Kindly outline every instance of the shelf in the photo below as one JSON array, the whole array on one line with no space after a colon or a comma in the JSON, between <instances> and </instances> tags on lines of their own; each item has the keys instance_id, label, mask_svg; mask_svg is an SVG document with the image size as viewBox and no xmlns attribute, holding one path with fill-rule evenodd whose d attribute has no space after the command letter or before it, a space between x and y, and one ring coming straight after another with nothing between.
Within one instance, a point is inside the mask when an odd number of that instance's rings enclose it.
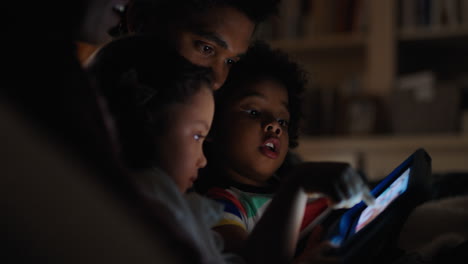
<instances>
[{"instance_id":1,"label":"shelf","mask_svg":"<svg viewBox=\"0 0 468 264\"><path fill-rule=\"evenodd\" d=\"M273 47L282 49L288 52L296 52L317 51L329 49L339 49L356 48L360 48L364 47L366 43L364 34L360 33L343 33L339 34L335 34L323 36L297 38L297 39L274 40L270 42Z\"/></svg>"},{"instance_id":2,"label":"shelf","mask_svg":"<svg viewBox=\"0 0 468 264\"><path fill-rule=\"evenodd\" d=\"M348 162L354 167L363 170L371 180L377 180L382 178L418 148L425 148L432 158L432 171L438 173L468 171L468 163L466 162L468 155L468 134L464 134L444 134L422 135L398 135L355 137L302 137L299 142L299 146L295 151L300 157L306 161L335 161Z\"/></svg>"},{"instance_id":3,"label":"shelf","mask_svg":"<svg viewBox=\"0 0 468 264\"><path fill-rule=\"evenodd\" d=\"M357 150L361 149L380 149L384 148L390 151L392 150L405 148L409 149L428 146L439 149L448 148L462 148L468 150L468 134L416 134L412 135L407 135L355 136L331 137L301 137L300 144L304 144L304 148L313 148L317 149L321 148L329 150L336 150L345 148Z\"/></svg>"},{"instance_id":4,"label":"shelf","mask_svg":"<svg viewBox=\"0 0 468 264\"><path fill-rule=\"evenodd\" d=\"M463 27L452 27L430 28L425 28L410 30L401 30L398 37L399 41L407 41L430 40L437 40L451 38L468 37L468 25Z\"/></svg>"}]
</instances>

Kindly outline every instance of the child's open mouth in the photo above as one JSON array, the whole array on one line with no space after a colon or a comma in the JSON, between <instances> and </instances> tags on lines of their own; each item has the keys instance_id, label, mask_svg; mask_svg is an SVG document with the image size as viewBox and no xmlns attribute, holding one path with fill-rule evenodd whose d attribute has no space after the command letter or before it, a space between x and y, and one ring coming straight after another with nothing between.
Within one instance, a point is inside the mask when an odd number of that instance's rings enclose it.
<instances>
[{"instance_id":1,"label":"child's open mouth","mask_svg":"<svg viewBox=\"0 0 468 264\"><path fill-rule=\"evenodd\" d=\"M270 158L274 159L278 158L279 154L279 149L280 143L279 139L275 138L268 138L260 147L260 151L265 155Z\"/></svg>"}]
</instances>

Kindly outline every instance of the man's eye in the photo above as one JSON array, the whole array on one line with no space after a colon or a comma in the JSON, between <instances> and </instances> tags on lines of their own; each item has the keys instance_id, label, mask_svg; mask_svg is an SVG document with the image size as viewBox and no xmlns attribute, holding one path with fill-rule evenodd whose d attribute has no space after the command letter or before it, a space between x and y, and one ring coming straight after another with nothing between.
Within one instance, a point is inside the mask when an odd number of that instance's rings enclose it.
<instances>
[{"instance_id":1,"label":"man's eye","mask_svg":"<svg viewBox=\"0 0 468 264\"><path fill-rule=\"evenodd\" d=\"M200 52L204 54L205 55L210 55L214 53L214 48L212 46L208 45L207 44L203 42L197 41L196 44Z\"/></svg>"},{"instance_id":2,"label":"man's eye","mask_svg":"<svg viewBox=\"0 0 468 264\"><path fill-rule=\"evenodd\" d=\"M226 64L231 65L235 64L237 61L233 59L226 59Z\"/></svg>"},{"instance_id":3,"label":"man's eye","mask_svg":"<svg viewBox=\"0 0 468 264\"><path fill-rule=\"evenodd\" d=\"M260 112L254 109L251 109L244 111L250 115L248 116L256 117L260 115Z\"/></svg>"},{"instance_id":4,"label":"man's eye","mask_svg":"<svg viewBox=\"0 0 468 264\"><path fill-rule=\"evenodd\" d=\"M203 51L205 54L209 54L213 53L213 48L212 48L209 46L203 46Z\"/></svg>"}]
</instances>

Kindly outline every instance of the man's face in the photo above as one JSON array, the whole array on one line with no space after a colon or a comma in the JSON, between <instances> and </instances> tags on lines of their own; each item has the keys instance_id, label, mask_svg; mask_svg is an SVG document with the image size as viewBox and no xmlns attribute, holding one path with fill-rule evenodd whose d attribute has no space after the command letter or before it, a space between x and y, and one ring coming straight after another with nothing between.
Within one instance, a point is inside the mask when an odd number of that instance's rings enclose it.
<instances>
[{"instance_id":1,"label":"man's face","mask_svg":"<svg viewBox=\"0 0 468 264\"><path fill-rule=\"evenodd\" d=\"M212 68L214 75L214 79L212 89L216 90L220 88L226 80L231 66L239 60L243 53L247 51L255 26L254 22L241 12L234 8L228 7L216 8L212 8L203 13L198 15L192 20L190 24L185 24L176 29L175 40L178 51L181 55L193 63L202 66Z\"/></svg>"},{"instance_id":2,"label":"man's face","mask_svg":"<svg viewBox=\"0 0 468 264\"><path fill-rule=\"evenodd\" d=\"M194 95L185 103L177 103L170 106L166 113L168 117L168 125L164 132L155 139L158 147L158 165L162 169L173 179L181 192L185 192L192 186L198 175L198 170L206 165L207 161L203 153L202 145L204 140L210 129L214 113L214 99L210 88L207 85Z\"/></svg>"},{"instance_id":3,"label":"man's face","mask_svg":"<svg viewBox=\"0 0 468 264\"><path fill-rule=\"evenodd\" d=\"M288 94L286 88L278 82L267 80L263 80L247 86L239 87L227 102L225 108L221 113L222 117L217 120L214 137L217 145L226 163L227 171L234 180L245 184L261 186L265 184L284 161L289 146L288 125L290 116L288 108Z\"/></svg>"}]
</instances>

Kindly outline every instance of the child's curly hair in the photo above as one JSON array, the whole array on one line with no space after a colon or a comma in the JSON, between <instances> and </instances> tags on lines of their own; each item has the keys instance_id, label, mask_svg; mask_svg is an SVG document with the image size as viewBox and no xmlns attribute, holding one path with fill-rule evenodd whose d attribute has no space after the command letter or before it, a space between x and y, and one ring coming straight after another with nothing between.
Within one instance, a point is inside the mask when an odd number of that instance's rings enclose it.
<instances>
[{"instance_id":1,"label":"child's curly hair","mask_svg":"<svg viewBox=\"0 0 468 264\"><path fill-rule=\"evenodd\" d=\"M238 87L247 84L263 80L272 80L277 81L287 89L289 99L288 106L290 114L290 118L288 130L289 136L289 147L293 148L298 145L299 123L302 116L302 108L301 110L302 101L301 97L307 80L306 74L297 63L290 60L288 55L280 50L272 50L269 45L261 41L258 41L251 46L243 59L233 66L227 79L222 89L216 93L216 111L221 108L225 99Z\"/></svg>"}]
</instances>

